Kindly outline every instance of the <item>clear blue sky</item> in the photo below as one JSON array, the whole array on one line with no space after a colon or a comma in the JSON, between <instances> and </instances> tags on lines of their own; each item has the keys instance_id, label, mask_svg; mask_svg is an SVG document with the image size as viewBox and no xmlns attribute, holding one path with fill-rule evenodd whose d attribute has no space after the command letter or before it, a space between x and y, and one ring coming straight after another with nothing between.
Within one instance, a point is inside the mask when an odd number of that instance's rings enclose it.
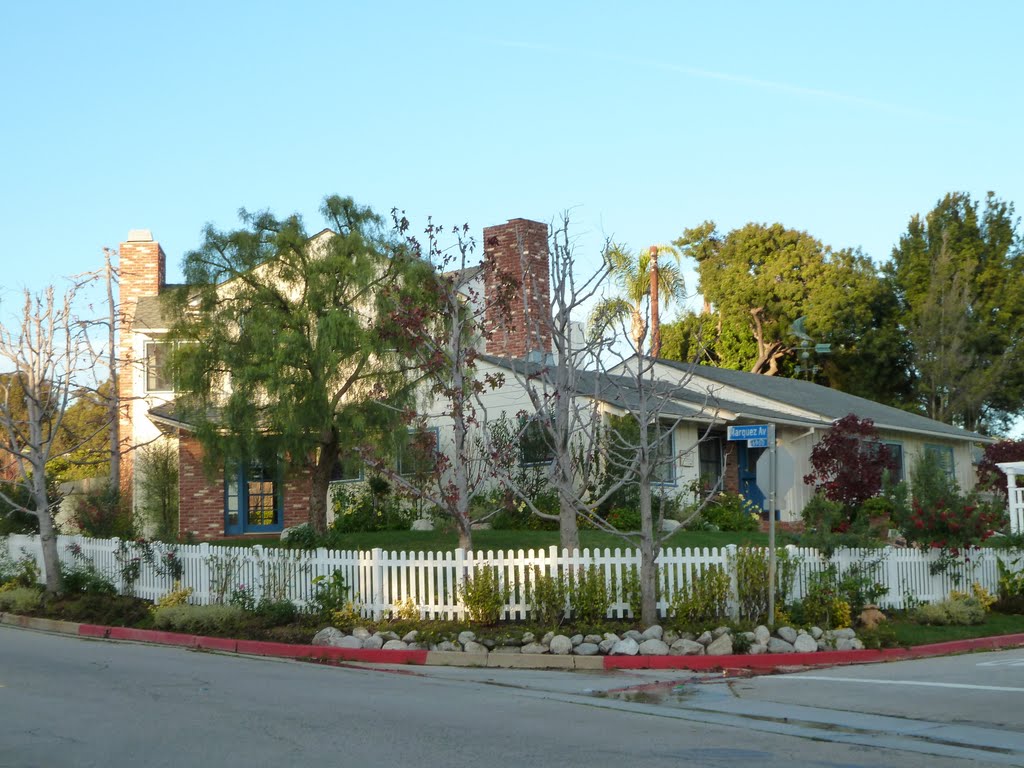
<instances>
[{"instance_id":1,"label":"clear blue sky","mask_svg":"<svg viewBox=\"0 0 1024 768\"><path fill-rule=\"evenodd\" d=\"M303 213L310 227L319 227L318 202L329 192L349 195L384 212L397 205L413 216L480 227L520 216L545 220L571 207L582 250L594 254L605 234L636 247L672 239L709 217L727 229L752 221L781 221L838 247L859 246L875 260L885 259L913 213L928 211L945 192L961 190L980 197L988 190L1024 206L1024 155L1021 151L1024 2L803 3L365 3L343 2L5 3L0 13L0 213L4 220L0 257L0 298L100 265L102 246L117 246L131 228L150 228L168 253L169 279L180 279L180 256L198 244L204 223L233 227L239 207Z\"/></svg>"}]
</instances>

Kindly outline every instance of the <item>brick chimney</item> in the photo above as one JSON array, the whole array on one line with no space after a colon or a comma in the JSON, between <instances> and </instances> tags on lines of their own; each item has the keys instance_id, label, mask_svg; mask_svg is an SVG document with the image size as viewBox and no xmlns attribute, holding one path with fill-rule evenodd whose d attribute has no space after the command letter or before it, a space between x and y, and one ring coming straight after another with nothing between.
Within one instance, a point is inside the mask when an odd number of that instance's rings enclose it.
<instances>
[{"instance_id":1,"label":"brick chimney","mask_svg":"<svg viewBox=\"0 0 1024 768\"><path fill-rule=\"evenodd\" d=\"M518 289L512 305L510 318L491 316L486 318L485 324L492 335L485 348L488 354L512 358L530 358L532 353L543 356L551 351L548 230L545 223L519 218L515 218L504 224L484 228L483 235L485 259L490 267L485 272L485 290L488 297L492 296L502 274L511 275L518 284Z\"/></svg>"},{"instance_id":2,"label":"brick chimney","mask_svg":"<svg viewBox=\"0 0 1024 768\"><path fill-rule=\"evenodd\" d=\"M119 303L120 325L118 348L119 369L118 386L120 401L120 437L122 448L127 449L133 446L133 415L136 405L133 397L143 393L134 391L134 374L140 361L136 360L133 345L133 329L136 307L140 298L158 295L165 283L165 253L147 229L130 230L126 241L119 245ZM122 486L127 489L132 488L132 452L122 456Z\"/></svg>"}]
</instances>

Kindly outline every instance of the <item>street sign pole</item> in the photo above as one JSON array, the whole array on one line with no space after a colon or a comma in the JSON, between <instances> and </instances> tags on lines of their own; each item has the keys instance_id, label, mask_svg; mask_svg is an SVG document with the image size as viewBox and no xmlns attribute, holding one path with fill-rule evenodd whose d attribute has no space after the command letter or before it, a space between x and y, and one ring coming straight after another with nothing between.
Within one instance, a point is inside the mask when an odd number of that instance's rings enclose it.
<instances>
[{"instance_id":1,"label":"street sign pole","mask_svg":"<svg viewBox=\"0 0 1024 768\"><path fill-rule=\"evenodd\" d=\"M774 629L775 621L776 563L775 530L775 517L777 485L776 429L775 424L771 422L768 426L769 476L769 507L768 511L769 529L769 574L768 597L768 626Z\"/></svg>"}]
</instances>

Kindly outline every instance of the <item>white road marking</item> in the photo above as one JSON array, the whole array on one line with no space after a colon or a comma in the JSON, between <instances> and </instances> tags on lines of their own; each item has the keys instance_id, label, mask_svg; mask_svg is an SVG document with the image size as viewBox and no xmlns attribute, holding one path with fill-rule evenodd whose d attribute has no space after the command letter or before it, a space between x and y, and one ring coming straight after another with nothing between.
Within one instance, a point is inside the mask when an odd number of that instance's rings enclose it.
<instances>
[{"instance_id":1,"label":"white road marking","mask_svg":"<svg viewBox=\"0 0 1024 768\"><path fill-rule=\"evenodd\" d=\"M784 675L782 676L775 676L765 679L778 680L813 680L835 682L842 682L883 685L910 686L974 690L1024 693L1024 688L966 684L947 683L916 681L907 681L819 676Z\"/></svg>"},{"instance_id":2,"label":"white road marking","mask_svg":"<svg viewBox=\"0 0 1024 768\"><path fill-rule=\"evenodd\" d=\"M1024 666L1024 659L1008 659L1004 660L997 660L977 663L977 666L982 667L1011 666Z\"/></svg>"}]
</instances>

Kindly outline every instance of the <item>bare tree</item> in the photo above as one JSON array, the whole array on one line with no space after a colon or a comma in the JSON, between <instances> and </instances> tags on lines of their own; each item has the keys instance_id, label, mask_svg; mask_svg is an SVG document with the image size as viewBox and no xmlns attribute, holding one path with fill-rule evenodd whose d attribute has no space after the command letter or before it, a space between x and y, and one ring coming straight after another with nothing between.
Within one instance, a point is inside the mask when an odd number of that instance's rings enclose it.
<instances>
[{"instance_id":1,"label":"bare tree","mask_svg":"<svg viewBox=\"0 0 1024 768\"><path fill-rule=\"evenodd\" d=\"M21 504L0 491L0 498L13 507L35 515L39 523L47 592L59 593L62 586L53 516L59 500L49 493L45 468L51 460L76 449L78 445L56 446L65 413L82 380L91 374L94 361L89 354L85 337L86 325L75 316L74 303L80 285L74 285L59 298L52 285L36 296L26 290L21 311L10 325L0 324L0 360L12 368L11 374L0 381L0 451L8 455L16 468L15 484L27 492L29 503ZM23 402L14 402L12 396L23 397Z\"/></svg>"}]
</instances>

